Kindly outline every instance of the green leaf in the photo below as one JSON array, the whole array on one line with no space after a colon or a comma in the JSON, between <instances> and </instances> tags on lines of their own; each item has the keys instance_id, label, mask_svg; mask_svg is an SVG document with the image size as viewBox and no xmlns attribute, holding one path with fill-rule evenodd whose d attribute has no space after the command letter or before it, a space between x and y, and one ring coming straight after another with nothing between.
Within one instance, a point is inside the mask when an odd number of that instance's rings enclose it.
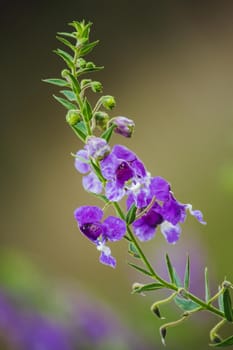
<instances>
[{"instance_id":1,"label":"green leaf","mask_svg":"<svg viewBox=\"0 0 233 350\"><path fill-rule=\"evenodd\" d=\"M148 271L132 263L128 263L129 265L142 273L147 275L152 276L151 272Z\"/></svg>"},{"instance_id":2,"label":"green leaf","mask_svg":"<svg viewBox=\"0 0 233 350\"><path fill-rule=\"evenodd\" d=\"M73 91L67 90L61 90L60 93L61 93L70 101L76 101L76 96Z\"/></svg>"},{"instance_id":3,"label":"green leaf","mask_svg":"<svg viewBox=\"0 0 233 350\"><path fill-rule=\"evenodd\" d=\"M113 124L101 135L101 138L105 139L108 143L112 135L113 131L116 126Z\"/></svg>"},{"instance_id":4,"label":"green leaf","mask_svg":"<svg viewBox=\"0 0 233 350\"><path fill-rule=\"evenodd\" d=\"M182 298L183 297L178 296L177 295L174 299L175 302L178 307L185 311L191 311L200 307L199 305L191 300Z\"/></svg>"},{"instance_id":5,"label":"green leaf","mask_svg":"<svg viewBox=\"0 0 233 350\"><path fill-rule=\"evenodd\" d=\"M224 312L226 319L230 322L232 322L233 320L233 315L231 299L230 293L228 288L226 288L223 294L223 300Z\"/></svg>"},{"instance_id":6,"label":"green leaf","mask_svg":"<svg viewBox=\"0 0 233 350\"><path fill-rule=\"evenodd\" d=\"M69 84L66 80L54 78L49 78L51 79L44 79L41 81L48 83L59 86L64 86L62 87L69 86Z\"/></svg>"},{"instance_id":7,"label":"green leaf","mask_svg":"<svg viewBox=\"0 0 233 350\"><path fill-rule=\"evenodd\" d=\"M205 300L207 303L210 299L211 298L209 285L208 270L206 266L205 271Z\"/></svg>"},{"instance_id":8,"label":"green leaf","mask_svg":"<svg viewBox=\"0 0 233 350\"><path fill-rule=\"evenodd\" d=\"M137 208L135 204L132 204L130 208L127 213L126 217L126 221L129 226L134 220L135 220Z\"/></svg>"},{"instance_id":9,"label":"green leaf","mask_svg":"<svg viewBox=\"0 0 233 350\"><path fill-rule=\"evenodd\" d=\"M73 128L76 133L77 133L81 140L85 142L87 135L87 134L84 122L80 121L82 122L77 123L76 125L72 126L72 130Z\"/></svg>"},{"instance_id":10,"label":"green leaf","mask_svg":"<svg viewBox=\"0 0 233 350\"><path fill-rule=\"evenodd\" d=\"M91 158L90 161L90 162L95 171L95 172L99 179L102 183L105 182L105 179L104 179L100 169Z\"/></svg>"},{"instance_id":11,"label":"green leaf","mask_svg":"<svg viewBox=\"0 0 233 350\"><path fill-rule=\"evenodd\" d=\"M184 278L184 287L187 291L189 289L190 279L190 261L189 256L187 256L186 263Z\"/></svg>"},{"instance_id":12,"label":"green leaf","mask_svg":"<svg viewBox=\"0 0 233 350\"><path fill-rule=\"evenodd\" d=\"M133 290L132 294L144 292L149 291L159 290L160 289L165 288L163 284L159 283L150 283L152 284L143 285L137 288L133 289Z\"/></svg>"},{"instance_id":13,"label":"green leaf","mask_svg":"<svg viewBox=\"0 0 233 350\"><path fill-rule=\"evenodd\" d=\"M61 32L56 33L61 36L69 37L75 39L76 39L76 35L73 31L73 33Z\"/></svg>"},{"instance_id":14,"label":"green leaf","mask_svg":"<svg viewBox=\"0 0 233 350\"><path fill-rule=\"evenodd\" d=\"M70 69L73 69L74 67L73 59L71 55L68 53L62 50L58 49L53 51L55 52L53 53L55 53L62 58Z\"/></svg>"},{"instance_id":15,"label":"green leaf","mask_svg":"<svg viewBox=\"0 0 233 350\"><path fill-rule=\"evenodd\" d=\"M78 81L74 75L71 73L69 72L67 73L69 77L71 80L72 87L75 93L78 93L76 94L80 93L81 89Z\"/></svg>"},{"instance_id":16,"label":"green leaf","mask_svg":"<svg viewBox=\"0 0 233 350\"><path fill-rule=\"evenodd\" d=\"M182 288L183 286L180 278L175 269L174 267L173 270L174 282L177 287Z\"/></svg>"},{"instance_id":17,"label":"green leaf","mask_svg":"<svg viewBox=\"0 0 233 350\"><path fill-rule=\"evenodd\" d=\"M77 51L77 49L74 45L64 38L59 36L56 36L57 40L58 40L75 52Z\"/></svg>"},{"instance_id":18,"label":"green leaf","mask_svg":"<svg viewBox=\"0 0 233 350\"><path fill-rule=\"evenodd\" d=\"M175 283L175 279L174 274L173 267L172 265L169 257L167 253L166 255L166 260L167 268L169 275L171 283Z\"/></svg>"},{"instance_id":19,"label":"green leaf","mask_svg":"<svg viewBox=\"0 0 233 350\"><path fill-rule=\"evenodd\" d=\"M218 301L219 309L223 312L224 312L224 308L223 297L223 293L221 293L218 297ZM221 288L221 286L219 286L218 290L222 289Z\"/></svg>"},{"instance_id":20,"label":"green leaf","mask_svg":"<svg viewBox=\"0 0 233 350\"><path fill-rule=\"evenodd\" d=\"M79 69L78 72L78 76L79 76L85 73L89 73L98 71L104 69L104 66L99 66L101 67L94 66L96 67L91 67L87 68L89 67Z\"/></svg>"},{"instance_id":21,"label":"green leaf","mask_svg":"<svg viewBox=\"0 0 233 350\"><path fill-rule=\"evenodd\" d=\"M209 344L210 346L215 347L227 347L233 345L233 336L229 336L231 337L227 338L221 342L219 343L213 344Z\"/></svg>"},{"instance_id":22,"label":"green leaf","mask_svg":"<svg viewBox=\"0 0 233 350\"><path fill-rule=\"evenodd\" d=\"M72 109L77 109L77 106L72 103L69 101L63 98L59 97L58 97L55 95L53 95L54 98L67 109L69 110Z\"/></svg>"},{"instance_id":23,"label":"green leaf","mask_svg":"<svg viewBox=\"0 0 233 350\"><path fill-rule=\"evenodd\" d=\"M94 42L83 45L83 46L80 50L80 55L83 56L84 56L91 52L95 46L99 43L99 40L95 41Z\"/></svg>"},{"instance_id":24,"label":"green leaf","mask_svg":"<svg viewBox=\"0 0 233 350\"><path fill-rule=\"evenodd\" d=\"M129 245L128 251L133 257L138 258L140 259L141 257L134 243L132 242L130 242Z\"/></svg>"},{"instance_id":25,"label":"green leaf","mask_svg":"<svg viewBox=\"0 0 233 350\"><path fill-rule=\"evenodd\" d=\"M87 122L91 120L92 118L92 108L90 104L87 99L88 98L85 98L82 109L82 113L84 120L88 121Z\"/></svg>"}]
</instances>

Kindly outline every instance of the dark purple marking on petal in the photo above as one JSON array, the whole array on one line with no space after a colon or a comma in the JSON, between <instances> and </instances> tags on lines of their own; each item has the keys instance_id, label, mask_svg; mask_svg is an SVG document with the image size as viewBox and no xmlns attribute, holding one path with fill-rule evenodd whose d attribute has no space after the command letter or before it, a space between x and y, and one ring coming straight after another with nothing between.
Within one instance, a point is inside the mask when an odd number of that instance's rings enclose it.
<instances>
[{"instance_id":1,"label":"dark purple marking on petal","mask_svg":"<svg viewBox=\"0 0 233 350\"><path fill-rule=\"evenodd\" d=\"M81 225L80 226L80 231L88 238L93 241L96 241L99 236L103 233L103 228L101 223L99 222L94 222L92 223L85 223Z\"/></svg>"},{"instance_id":2,"label":"dark purple marking on petal","mask_svg":"<svg viewBox=\"0 0 233 350\"><path fill-rule=\"evenodd\" d=\"M134 176L134 173L132 169L127 162L123 161L117 168L116 173L116 178L118 182L118 183L123 184Z\"/></svg>"}]
</instances>

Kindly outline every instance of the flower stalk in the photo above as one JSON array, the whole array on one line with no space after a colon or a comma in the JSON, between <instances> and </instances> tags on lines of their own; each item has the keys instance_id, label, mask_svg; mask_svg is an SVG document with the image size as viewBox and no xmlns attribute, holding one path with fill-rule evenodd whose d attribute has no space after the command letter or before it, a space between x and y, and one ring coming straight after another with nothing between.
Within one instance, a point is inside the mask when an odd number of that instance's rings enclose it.
<instances>
[{"instance_id":1,"label":"flower stalk","mask_svg":"<svg viewBox=\"0 0 233 350\"><path fill-rule=\"evenodd\" d=\"M65 89L60 91L64 97L54 96L56 100L68 110L66 121L78 138L85 146L74 155L76 168L83 176L82 181L84 189L105 202L104 208L93 206L82 206L75 210L75 216L79 229L96 247L100 254L100 262L111 267L116 267L116 260L111 254L111 248L107 245L125 238L129 245L129 253L143 264L142 267L129 261L129 265L152 279L152 283L143 285L139 283L133 284L133 293L155 292L159 289L167 289L173 292L168 298L155 301L151 307L152 311L161 318L159 307L166 303L173 301L179 306L183 313L181 318L174 322L169 322L160 327L160 332L164 345L167 328L180 324L190 315L196 312L205 310L222 319L210 332L210 336L213 346L226 346L233 344L233 336L224 341L216 334L220 327L227 322L233 323L233 315L230 291L232 283L225 281L217 293L211 297L208 284L208 273L205 269L205 285L206 297L204 301L189 291L190 271L188 257L186 264L185 281L181 281L167 254L165 259L169 277L169 282L161 277L152 266L139 243L150 240L155 236L155 232L159 229L169 244L173 244L178 241L181 233L181 226L184 222L188 213L198 220L201 224L206 224L201 211L193 209L191 204L183 204L176 199L169 183L161 177L152 177L136 154L124 146L118 144L111 147L110 143L113 133L126 137L132 137L135 124L131 119L117 115L111 119L107 113L100 111L102 107L110 111L115 107L116 103L114 96L106 95L99 97L93 109L85 93L90 90L94 93L102 93L102 86L100 82L89 79L81 79L82 75L98 71L103 69L83 58L96 46L99 41L89 42L91 23L74 21L70 24L74 29L73 33L59 33L58 40L68 47L71 53L59 49L54 52L66 62L67 68L61 72L61 78L44 79L45 82L61 87ZM105 213L110 205L115 209L116 216L109 216L104 220ZM121 208L120 202L126 198L126 213ZM219 307L211 305L217 298Z\"/></svg>"}]
</instances>

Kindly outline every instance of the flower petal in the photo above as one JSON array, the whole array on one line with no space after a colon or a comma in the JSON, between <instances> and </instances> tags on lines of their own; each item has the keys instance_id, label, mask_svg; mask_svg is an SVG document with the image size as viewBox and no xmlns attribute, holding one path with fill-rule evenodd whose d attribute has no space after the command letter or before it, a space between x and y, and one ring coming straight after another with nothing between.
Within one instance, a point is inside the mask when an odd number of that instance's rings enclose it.
<instances>
[{"instance_id":1,"label":"flower petal","mask_svg":"<svg viewBox=\"0 0 233 350\"><path fill-rule=\"evenodd\" d=\"M175 225L179 222L184 222L186 217L186 205L180 203L171 195L170 194L170 199L164 203L164 204L162 208L162 214L165 220L168 221L174 225Z\"/></svg>"},{"instance_id":2,"label":"flower petal","mask_svg":"<svg viewBox=\"0 0 233 350\"><path fill-rule=\"evenodd\" d=\"M77 157L75 159L75 167L80 173L84 174L90 171L91 169L90 165L88 164L88 160L87 151L83 149L84 150L80 150L76 153Z\"/></svg>"},{"instance_id":3,"label":"flower petal","mask_svg":"<svg viewBox=\"0 0 233 350\"><path fill-rule=\"evenodd\" d=\"M189 210L190 214L194 216L200 223L205 225L206 223L206 221L204 221L202 212L199 210L194 210L193 211L192 206L191 204L187 204L186 207Z\"/></svg>"},{"instance_id":4,"label":"flower petal","mask_svg":"<svg viewBox=\"0 0 233 350\"><path fill-rule=\"evenodd\" d=\"M126 231L126 225L124 221L122 219L114 217L115 216L109 216L103 223L103 224L105 228L105 235L109 241L118 241L123 238Z\"/></svg>"},{"instance_id":5,"label":"flower petal","mask_svg":"<svg viewBox=\"0 0 233 350\"><path fill-rule=\"evenodd\" d=\"M117 187L116 181L108 181L106 184L105 190L106 192L106 197L107 197L109 201L120 201L123 197L125 193L125 191L122 187L118 186Z\"/></svg>"},{"instance_id":6,"label":"flower petal","mask_svg":"<svg viewBox=\"0 0 233 350\"><path fill-rule=\"evenodd\" d=\"M98 137L93 136L89 136L87 141L86 148L88 153L88 157L91 157L95 159L100 160L104 159L110 152L110 147L105 139Z\"/></svg>"},{"instance_id":7,"label":"flower petal","mask_svg":"<svg viewBox=\"0 0 233 350\"><path fill-rule=\"evenodd\" d=\"M101 254L99 258L99 261L103 264L107 265L114 268L116 267L116 259L112 256L111 255L107 255L103 252L101 252Z\"/></svg>"},{"instance_id":8,"label":"flower petal","mask_svg":"<svg viewBox=\"0 0 233 350\"><path fill-rule=\"evenodd\" d=\"M161 177L155 177L151 179L150 188L150 190L156 198L158 200L162 201L166 201L169 199L170 185L166 180Z\"/></svg>"},{"instance_id":9,"label":"flower petal","mask_svg":"<svg viewBox=\"0 0 233 350\"><path fill-rule=\"evenodd\" d=\"M135 161L133 160L137 159L136 155L130 150L124 146L120 145L115 145L112 150L112 154L114 154L117 158L125 161L130 162Z\"/></svg>"},{"instance_id":10,"label":"flower petal","mask_svg":"<svg viewBox=\"0 0 233 350\"><path fill-rule=\"evenodd\" d=\"M160 226L162 234L163 234L166 239L168 243L173 244L175 244L178 239L179 239L181 232L181 227L178 225L174 225L167 221L164 221Z\"/></svg>"},{"instance_id":11,"label":"flower petal","mask_svg":"<svg viewBox=\"0 0 233 350\"><path fill-rule=\"evenodd\" d=\"M98 178L96 174L93 172L89 172L91 173L83 177L82 182L83 186L86 191L91 192L96 194L100 194L102 192L103 186L101 182Z\"/></svg>"},{"instance_id":12,"label":"flower petal","mask_svg":"<svg viewBox=\"0 0 233 350\"><path fill-rule=\"evenodd\" d=\"M108 156L100 162L101 172L105 179L110 180L115 178L116 170L119 165L121 161L116 158L116 156L111 153Z\"/></svg>"},{"instance_id":13,"label":"flower petal","mask_svg":"<svg viewBox=\"0 0 233 350\"><path fill-rule=\"evenodd\" d=\"M96 206L82 206L78 208L77 208L74 213L75 219L78 221L79 225L84 225L82 224L97 222L101 221L102 217L103 217L103 213L102 209Z\"/></svg>"}]
</instances>

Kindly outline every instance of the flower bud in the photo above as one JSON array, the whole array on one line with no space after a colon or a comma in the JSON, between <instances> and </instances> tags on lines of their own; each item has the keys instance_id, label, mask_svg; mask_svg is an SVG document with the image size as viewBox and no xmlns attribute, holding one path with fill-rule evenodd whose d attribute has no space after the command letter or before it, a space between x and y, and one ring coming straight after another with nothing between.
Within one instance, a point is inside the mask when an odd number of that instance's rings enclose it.
<instances>
[{"instance_id":1,"label":"flower bud","mask_svg":"<svg viewBox=\"0 0 233 350\"><path fill-rule=\"evenodd\" d=\"M116 106L116 102L114 97L109 95L105 96L103 96L102 100L102 104L105 108L110 110L114 108Z\"/></svg>"},{"instance_id":2,"label":"flower bud","mask_svg":"<svg viewBox=\"0 0 233 350\"><path fill-rule=\"evenodd\" d=\"M93 81L91 84L91 88L93 92L102 92L102 85L101 83L97 81Z\"/></svg>"},{"instance_id":3,"label":"flower bud","mask_svg":"<svg viewBox=\"0 0 233 350\"><path fill-rule=\"evenodd\" d=\"M86 68L92 69L90 68L94 68L97 66L92 62L87 62L86 64Z\"/></svg>"},{"instance_id":4,"label":"flower bud","mask_svg":"<svg viewBox=\"0 0 233 350\"><path fill-rule=\"evenodd\" d=\"M94 116L96 121L96 125L100 130L101 131L102 131L106 130L107 126L108 123L110 118L108 114L105 112L100 111L96 112Z\"/></svg>"},{"instance_id":5,"label":"flower bud","mask_svg":"<svg viewBox=\"0 0 233 350\"><path fill-rule=\"evenodd\" d=\"M88 154L88 158L93 158L97 160L101 160L105 158L110 152L110 147L105 139L99 137L91 136L89 136L87 142L86 147Z\"/></svg>"},{"instance_id":6,"label":"flower bud","mask_svg":"<svg viewBox=\"0 0 233 350\"><path fill-rule=\"evenodd\" d=\"M85 87L87 84L91 83L91 79L82 79L80 84L81 88Z\"/></svg>"},{"instance_id":7,"label":"flower bud","mask_svg":"<svg viewBox=\"0 0 233 350\"><path fill-rule=\"evenodd\" d=\"M86 66L86 60L82 58L80 58L77 60L77 64L79 68L85 68Z\"/></svg>"},{"instance_id":8,"label":"flower bud","mask_svg":"<svg viewBox=\"0 0 233 350\"><path fill-rule=\"evenodd\" d=\"M119 134L125 137L131 137L134 130L135 124L133 120L127 118L122 116L117 116L119 117L112 118L109 123L109 126L113 125L112 124L116 125L116 129L115 127L114 132Z\"/></svg>"},{"instance_id":9,"label":"flower bud","mask_svg":"<svg viewBox=\"0 0 233 350\"><path fill-rule=\"evenodd\" d=\"M77 110L69 110L66 115L66 119L67 123L71 126L73 126L79 122L81 118L80 115Z\"/></svg>"},{"instance_id":10,"label":"flower bud","mask_svg":"<svg viewBox=\"0 0 233 350\"><path fill-rule=\"evenodd\" d=\"M69 71L68 69L63 69L61 73L61 76L64 78L68 77L70 72Z\"/></svg>"}]
</instances>

